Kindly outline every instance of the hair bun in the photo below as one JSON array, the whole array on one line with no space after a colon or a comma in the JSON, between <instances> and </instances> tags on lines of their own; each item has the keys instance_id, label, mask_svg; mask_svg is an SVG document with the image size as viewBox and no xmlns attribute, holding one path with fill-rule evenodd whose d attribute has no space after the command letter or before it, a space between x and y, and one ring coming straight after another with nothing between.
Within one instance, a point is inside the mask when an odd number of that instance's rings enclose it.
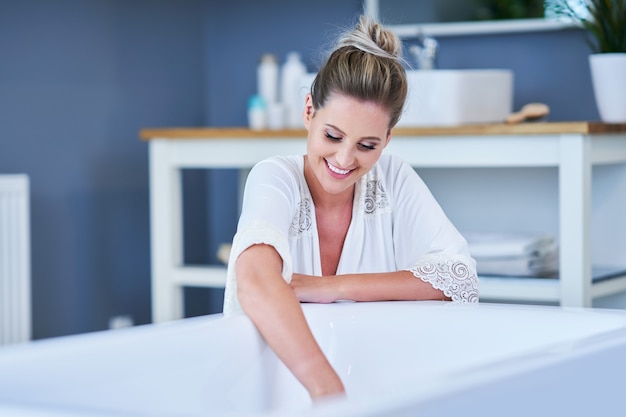
<instances>
[{"instance_id":1,"label":"hair bun","mask_svg":"<svg viewBox=\"0 0 626 417\"><path fill-rule=\"evenodd\" d=\"M355 29L366 33L379 48L387 53L396 57L400 57L402 52L401 48L401 44L397 36L392 32L368 17L362 15Z\"/></svg>"},{"instance_id":2,"label":"hair bun","mask_svg":"<svg viewBox=\"0 0 626 417\"><path fill-rule=\"evenodd\" d=\"M374 21L371 17L365 16L361 16L358 23L353 30L346 33L338 39L337 48L346 47L353 47L372 54L396 60L402 60L402 45L398 37L392 32Z\"/></svg>"}]
</instances>

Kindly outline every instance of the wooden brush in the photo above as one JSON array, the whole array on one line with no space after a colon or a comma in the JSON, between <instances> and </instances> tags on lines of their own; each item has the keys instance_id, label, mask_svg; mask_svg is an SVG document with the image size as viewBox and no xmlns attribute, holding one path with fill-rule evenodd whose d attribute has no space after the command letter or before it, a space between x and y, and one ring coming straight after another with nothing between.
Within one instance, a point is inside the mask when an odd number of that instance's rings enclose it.
<instances>
[{"instance_id":1,"label":"wooden brush","mask_svg":"<svg viewBox=\"0 0 626 417\"><path fill-rule=\"evenodd\" d=\"M540 103L530 103L523 106L520 111L512 113L505 119L505 122L509 124L513 124L540 119L548 115L550 110L546 104Z\"/></svg>"}]
</instances>

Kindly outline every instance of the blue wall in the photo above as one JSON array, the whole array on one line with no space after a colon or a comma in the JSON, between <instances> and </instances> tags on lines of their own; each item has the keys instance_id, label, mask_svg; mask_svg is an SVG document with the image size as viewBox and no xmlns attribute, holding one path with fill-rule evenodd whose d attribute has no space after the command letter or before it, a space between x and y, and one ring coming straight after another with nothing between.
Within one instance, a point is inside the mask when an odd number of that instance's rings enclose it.
<instances>
[{"instance_id":1,"label":"blue wall","mask_svg":"<svg viewBox=\"0 0 626 417\"><path fill-rule=\"evenodd\" d=\"M206 4L201 1L131 0L26 0L1 0L0 8L0 173L28 173L31 181L32 276L34 336L39 338L104 329L111 315L131 314L137 323L146 323L150 319L148 172L147 145L138 139L138 131L145 126L202 124L204 112L204 33Z\"/></svg>"},{"instance_id":2,"label":"blue wall","mask_svg":"<svg viewBox=\"0 0 626 417\"><path fill-rule=\"evenodd\" d=\"M138 140L138 131L144 127L175 126L238 126L246 124L246 100L255 90L255 66L261 53L272 52L283 58L291 49L301 52L310 70L315 70L340 27L352 24L360 9L360 1L241 0L228 2L216 0L1 0L0 11L0 173L29 173L31 180L34 337L41 338L104 329L111 315L131 314L137 324L150 321L150 271L147 144ZM587 61L588 49L581 31L571 30L561 32L441 38L441 68L512 68L515 73L515 107L531 101L544 101L552 107L551 120L597 119ZM217 244L231 239L236 221L236 175L231 171L185 172L185 206L188 247L185 257L190 262L212 262ZM221 309L220 291L189 290L189 315L201 314ZM210 206L215 200L228 202L219 212Z\"/></svg>"}]
</instances>

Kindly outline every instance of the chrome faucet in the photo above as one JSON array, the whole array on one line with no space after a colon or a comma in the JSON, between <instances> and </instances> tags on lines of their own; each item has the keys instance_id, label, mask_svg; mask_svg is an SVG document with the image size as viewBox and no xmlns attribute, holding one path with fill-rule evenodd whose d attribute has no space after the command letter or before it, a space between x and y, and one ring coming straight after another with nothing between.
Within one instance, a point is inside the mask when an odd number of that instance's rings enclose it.
<instances>
[{"instance_id":1,"label":"chrome faucet","mask_svg":"<svg viewBox=\"0 0 626 417\"><path fill-rule=\"evenodd\" d=\"M435 69L438 49L438 43L433 37L428 37L420 36L421 45L411 45L409 48L409 52L417 62L418 69L425 70L430 70Z\"/></svg>"}]
</instances>

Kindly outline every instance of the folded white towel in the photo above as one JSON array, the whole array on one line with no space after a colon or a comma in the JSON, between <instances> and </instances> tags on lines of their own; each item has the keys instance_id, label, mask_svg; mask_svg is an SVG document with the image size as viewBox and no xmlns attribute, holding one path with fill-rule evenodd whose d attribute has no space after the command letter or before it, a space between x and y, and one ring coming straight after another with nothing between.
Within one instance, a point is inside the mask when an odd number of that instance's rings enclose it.
<instances>
[{"instance_id":1,"label":"folded white towel","mask_svg":"<svg viewBox=\"0 0 626 417\"><path fill-rule=\"evenodd\" d=\"M462 234L466 239L468 243L470 253L473 257L478 258L514 257L531 256L541 256L545 253L549 253L554 250L556 245L554 237L549 235L543 235L519 233L501 233L479 232L466 232Z\"/></svg>"},{"instance_id":2,"label":"folded white towel","mask_svg":"<svg viewBox=\"0 0 626 417\"><path fill-rule=\"evenodd\" d=\"M492 258L477 258L476 261L477 274L482 275L515 276L528 277L541 277L556 276L559 269L559 263L558 250L552 254L539 257L535 256L510 257Z\"/></svg>"}]
</instances>

